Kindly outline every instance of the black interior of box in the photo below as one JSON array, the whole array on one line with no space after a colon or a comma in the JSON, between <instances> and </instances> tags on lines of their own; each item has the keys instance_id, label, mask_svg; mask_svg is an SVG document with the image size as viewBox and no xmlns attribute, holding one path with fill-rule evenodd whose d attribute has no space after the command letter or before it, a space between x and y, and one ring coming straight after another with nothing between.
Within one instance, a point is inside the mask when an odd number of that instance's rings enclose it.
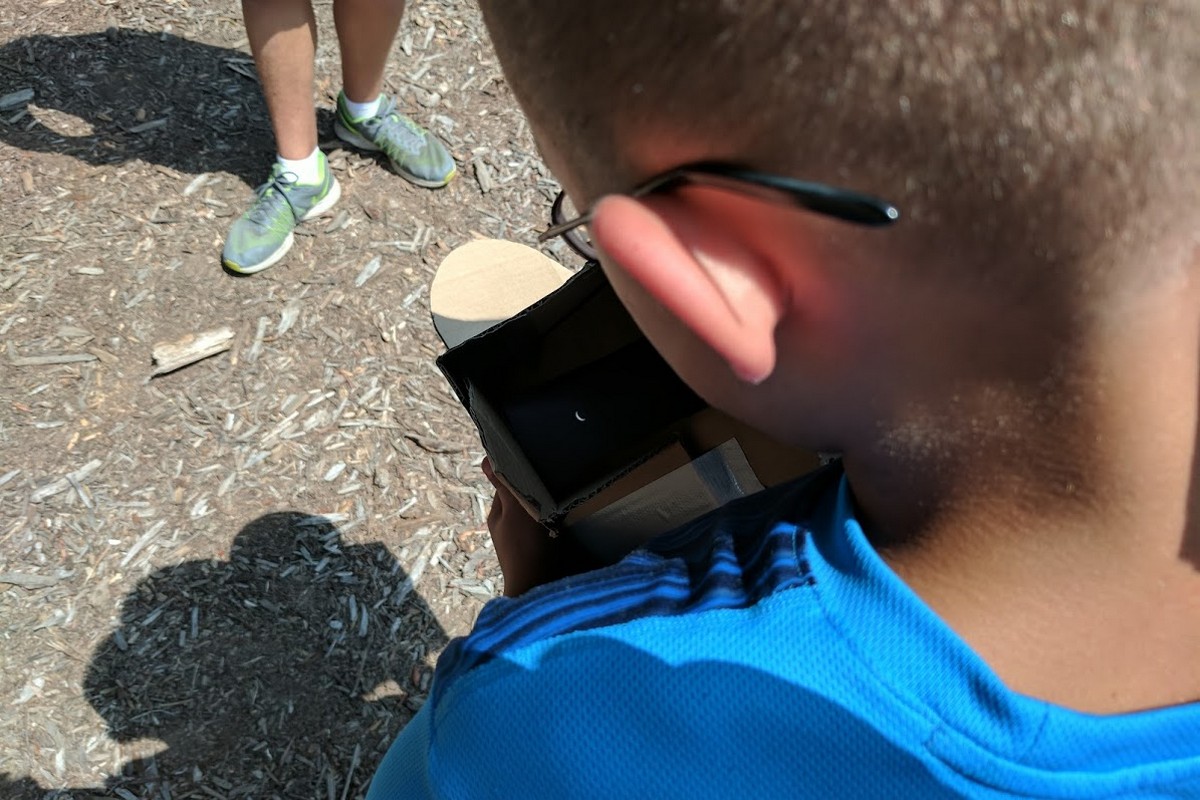
<instances>
[{"instance_id":1,"label":"black interior of box","mask_svg":"<svg viewBox=\"0 0 1200 800\"><path fill-rule=\"evenodd\" d=\"M669 368L633 323L598 267L589 264L559 289L525 311L448 351L437 361L477 425L494 468L547 519L559 517L573 505L672 441L679 423L706 405Z\"/></svg>"}]
</instances>

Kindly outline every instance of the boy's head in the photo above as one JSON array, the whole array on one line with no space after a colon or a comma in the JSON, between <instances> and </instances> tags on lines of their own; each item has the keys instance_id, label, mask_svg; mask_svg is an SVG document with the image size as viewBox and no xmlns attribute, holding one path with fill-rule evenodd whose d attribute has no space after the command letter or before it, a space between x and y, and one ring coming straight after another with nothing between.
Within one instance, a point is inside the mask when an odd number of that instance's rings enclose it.
<instances>
[{"instance_id":1,"label":"boy's head","mask_svg":"<svg viewBox=\"0 0 1200 800\"><path fill-rule=\"evenodd\" d=\"M1132 297L1195 274L1200 192L1200 116L1194 87L1200 86L1200 6L1192 2L945 2L941 0L732 0L610 1L486 0L481 4L501 62L549 164L579 208L600 202L589 230L617 292L663 355L709 402L796 444L839 450L862 444L927 451L950 439L1026 437L1058 423L1064 395L1086 379L1092 343L1115 324ZM719 161L877 195L899 206L901 223L881 230L862 228L719 190L690 188L635 201L617 196L653 173L694 161ZM977 421L1006 419L1007 430Z\"/></svg>"}]
</instances>

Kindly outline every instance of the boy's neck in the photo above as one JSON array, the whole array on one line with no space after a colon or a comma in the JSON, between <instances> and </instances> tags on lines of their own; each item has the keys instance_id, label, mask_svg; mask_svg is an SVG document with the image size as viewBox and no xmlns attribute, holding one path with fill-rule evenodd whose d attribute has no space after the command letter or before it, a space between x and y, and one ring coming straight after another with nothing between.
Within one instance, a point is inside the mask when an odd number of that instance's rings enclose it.
<instances>
[{"instance_id":1,"label":"boy's neck","mask_svg":"<svg viewBox=\"0 0 1200 800\"><path fill-rule=\"evenodd\" d=\"M846 468L866 527L888 563L1014 690L1086 712L1114 713L1200 700L1200 491L1200 458L1197 447L1200 337L1193 298L1174 295L1171 302L1152 302L1096 340L1088 393L1061 402L1078 404L1071 414L1082 422L1056 438L1055 431L1024 437L1024 446L1014 452L1011 436L989 451L986 437L962 436L962 448L942 444L923 459L884 446L846 451ZM945 409L945 429L979 424L978 408L961 418Z\"/></svg>"}]
</instances>

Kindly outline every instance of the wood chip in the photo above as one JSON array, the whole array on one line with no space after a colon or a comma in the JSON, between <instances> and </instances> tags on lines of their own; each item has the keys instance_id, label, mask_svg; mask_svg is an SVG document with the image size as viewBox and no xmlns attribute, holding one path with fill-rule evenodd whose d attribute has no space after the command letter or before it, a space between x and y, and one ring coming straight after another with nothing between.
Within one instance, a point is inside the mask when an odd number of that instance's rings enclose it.
<instances>
[{"instance_id":1,"label":"wood chip","mask_svg":"<svg viewBox=\"0 0 1200 800\"><path fill-rule=\"evenodd\" d=\"M477 156L473 159L474 170L476 179L483 194L489 193L493 187L493 180L488 167L483 161L481 157Z\"/></svg>"},{"instance_id":2,"label":"wood chip","mask_svg":"<svg viewBox=\"0 0 1200 800\"><path fill-rule=\"evenodd\" d=\"M360 288L372 277L377 273L381 265L381 258L377 256L369 261L363 268L355 279L355 287Z\"/></svg>"},{"instance_id":3,"label":"wood chip","mask_svg":"<svg viewBox=\"0 0 1200 800\"><path fill-rule=\"evenodd\" d=\"M182 192L183 197L190 196L203 186L209 177L209 173L202 173L197 176L186 186Z\"/></svg>"},{"instance_id":4,"label":"wood chip","mask_svg":"<svg viewBox=\"0 0 1200 800\"><path fill-rule=\"evenodd\" d=\"M163 127L167 124L167 118L159 118L132 127L127 129L127 132L133 134L141 134Z\"/></svg>"},{"instance_id":5,"label":"wood chip","mask_svg":"<svg viewBox=\"0 0 1200 800\"><path fill-rule=\"evenodd\" d=\"M254 363L262 352L263 342L270 321L267 317L263 316L258 319L256 331L254 339L250 347L246 352L246 361Z\"/></svg>"},{"instance_id":6,"label":"wood chip","mask_svg":"<svg viewBox=\"0 0 1200 800\"><path fill-rule=\"evenodd\" d=\"M166 524L166 520L159 520L152 525L134 544L127 553L120 563L121 568L126 567L129 563L163 528Z\"/></svg>"},{"instance_id":7,"label":"wood chip","mask_svg":"<svg viewBox=\"0 0 1200 800\"><path fill-rule=\"evenodd\" d=\"M21 281L27 274L27 270L23 268L16 272L16 273L0 282L0 291L7 291Z\"/></svg>"},{"instance_id":8,"label":"wood chip","mask_svg":"<svg viewBox=\"0 0 1200 800\"><path fill-rule=\"evenodd\" d=\"M250 67L239 61L227 60L226 63L227 68L242 76L255 82L258 82L258 76Z\"/></svg>"},{"instance_id":9,"label":"wood chip","mask_svg":"<svg viewBox=\"0 0 1200 800\"><path fill-rule=\"evenodd\" d=\"M328 226L324 229L324 233L329 234L345 228L349 224L350 218L349 212L343 208L333 219Z\"/></svg>"},{"instance_id":10,"label":"wood chip","mask_svg":"<svg viewBox=\"0 0 1200 800\"><path fill-rule=\"evenodd\" d=\"M28 87L0 96L0 111L6 111L26 104L34 98L34 90Z\"/></svg>"},{"instance_id":11,"label":"wood chip","mask_svg":"<svg viewBox=\"0 0 1200 800\"><path fill-rule=\"evenodd\" d=\"M98 358L102 363L109 364L119 361L116 355L98 347L87 347L88 352Z\"/></svg>"},{"instance_id":12,"label":"wood chip","mask_svg":"<svg viewBox=\"0 0 1200 800\"><path fill-rule=\"evenodd\" d=\"M151 374L155 376L170 372L228 350L232 346L233 332L228 326L213 330L189 335L173 342L161 342L153 345L152 356L155 365Z\"/></svg>"},{"instance_id":13,"label":"wood chip","mask_svg":"<svg viewBox=\"0 0 1200 800\"><path fill-rule=\"evenodd\" d=\"M57 583L60 578L26 573L5 572L0 574L0 584L7 584L30 590L49 587Z\"/></svg>"},{"instance_id":14,"label":"wood chip","mask_svg":"<svg viewBox=\"0 0 1200 800\"><path fill-rule=\"evenodd\" d=\"M281 312L281 316L276 331L276 336L281 336L291 329L299 315L300 308L300 304L298 300L293 300L285 305Z\"/></svg>"},{"instance_id":15,"label":"wood chip","mask_svg":"<svg viewBox=\"0 0 1200 800\"><path fill-rule=\"evenodd\" d=\"M98 356L90 353L76 353L48 354L29 356L17 356L13 342L9 341L7 349L10 363L16 367L43 366L96 361Z\"/></svg>"},{"instance_id":16,"label":"wood chip","mask_svg":"<svg viewBox=\"0 0 1200 800\"><path fill-rule=\"evenodd\" d=\"M72 472L67 475L37 489L30 495L30 503L40 503L50 497L68 490L74 484L79 484L100 467L102 462L94 459L79 469Z\"/></svg>"},{"instance_id":17,"label":"wood chip","mask_svg":"<svg viewBox=\"0 0 1200 800\"><path fill-rule=\"evenodd\" d=\"M462 452L468 448L463 444L438 440L413 433L406 433L404 437L410 440L428 452L438 454L457 453Z\"/></svg>"}]
</instances>

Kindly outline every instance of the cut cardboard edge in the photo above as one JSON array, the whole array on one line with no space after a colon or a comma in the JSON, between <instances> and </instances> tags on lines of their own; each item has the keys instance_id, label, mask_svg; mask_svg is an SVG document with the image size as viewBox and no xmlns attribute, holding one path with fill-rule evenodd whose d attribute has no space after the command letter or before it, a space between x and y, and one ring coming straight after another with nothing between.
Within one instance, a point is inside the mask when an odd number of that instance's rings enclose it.
<instances>
[{"instance_id":1,"label":"cut cardboard edge","mask_svg":"<svg viewBox=\"0 0 1200 800\"><path fill-rule=\"evenodd\" d=\"M452 250L440 264L430 286L430 306L435 328L447 347L452 348L526 309L563 285L574 273L533 248L513 242L480 238Z\"/></svg>"},{"instance_id":2,"label":"cut cardboard edge","mask_svg":"<svg viewBox=\"0 0 1200 800\"><path fill-rule=\"evenodd\" d=\"M624 492L597 510L567 524L567 531L594 554L614 562L656 536L685 524L735 499L756 493L764 488L736 439L730 439L719 446L683 464L636 489ZM668 464L686 457L677 444L655 458Z\"/></svg>"}]
</instances>

